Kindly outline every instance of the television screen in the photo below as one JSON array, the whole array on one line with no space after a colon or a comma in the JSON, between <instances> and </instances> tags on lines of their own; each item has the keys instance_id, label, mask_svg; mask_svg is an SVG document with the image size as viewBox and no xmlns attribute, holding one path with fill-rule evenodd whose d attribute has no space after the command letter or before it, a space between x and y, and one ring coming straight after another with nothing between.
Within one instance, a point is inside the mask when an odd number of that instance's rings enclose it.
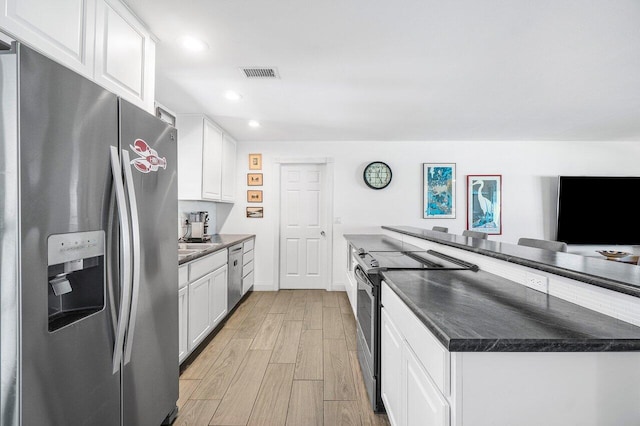
<instances>
[{"instance_id":1,"label":"television screen","mask_svg":"<svg viewBox=\"0 0 640 426\"><path fill-rule=\"evenodd\" d=\"M557 229L557 240L571 244L594 245L640 245L640 209L637 205L640 194L640 177L606 177L584 176L560 176L558 190Z\"/></svg>"}]
</instances>

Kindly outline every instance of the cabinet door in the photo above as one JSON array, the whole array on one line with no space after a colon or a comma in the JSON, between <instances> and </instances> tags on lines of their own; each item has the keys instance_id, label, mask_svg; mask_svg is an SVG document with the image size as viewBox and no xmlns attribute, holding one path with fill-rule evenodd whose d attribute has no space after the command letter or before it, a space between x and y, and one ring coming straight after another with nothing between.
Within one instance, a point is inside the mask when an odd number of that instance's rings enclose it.
<instances>
[{"instance_id":1,"label":"cabinet door","mask_svg":"<svg viewBox=\"0 0 640 426\"><path fill-rule=\"evenodd\" d=\"M85 0L0 0L0 28L17 40L22 41L75 71L89 78L93 78L93 57L95 9L95 1Z\"/></svg>"},{"instance_id":2,"label":"cabinet door","mask_svg":"<svg viewBox=\"0 0 640 426\"><path fill-rule=\"evenodd\" d=\"M181 362L185 359L189 352L188 345L188 314L189 308L188 303L189 299L188 294L188 287L184 287L179 290L179 338L179 362Z\"/></svg>"},{"instance_id":3,"label":"cabinet door","mask_svg":"<svg viewBox=\"0 0 640 426\"><path fill-rule=\"evenodd\" d=\"M408 426L421 426L425 425L436 426L449 426L450 422L450 415L448 403L420 364L410 347L405 343L403 346L403 369L402 374L404 381L404 399L406 406L404 411L405 419L404 423ZM382 367L384 370L384 363Z\"/></svg>"},{"instance_id":4,"label":"cabinet door","mask_svg":"<svg viewBox=\"0 0 640 426\"><path fill-rule=\"evenodd\" d=\"M402 388L401 374L402 368L402 337L393 323L386 310L382 307L381 326L381 394L389 420L392 425L396 426L401 424L402 404L401 392Z\"/></svg>"},{"instance_id":5,"label":"cabinet door","mask_svg":"<svg viewBox=\"0 0 640 426\"><path fill-rule=\"evenodd\" d=\"M208 200L221 201L222 177L221 169L223 150L223 132L215 126L208 120L204 118L204 135L202 159L202 175L203 179L202 186L202 198Z\"/></svg>"},{"instance_id":6,"label":"cabinet door","mask_svg":"<svg viewBox=\"0 0 640 426\"><path fill-rule=\"evenodd\" d=\"M221 201L233 202L235 198L236 156L236 142L232 138L225 134L223 138L223 158L221 166L222 166L222 194Z\"/></svg>"},{"instance_id":7,"label":"cabinet door","mask_svg":"<svg viewBox=\"0 0 640 426\"><path fill-rule=\"evenodd\" d=\"M227 312L228 279L228 266L224 265L212 273L210 297L210 324L212 329L224 318Z\"/></svg>"},{"instance_id":8,"label":"cabinet door","mask_svg":"<svg viewBox=\"0 0 640 426\"><path fill-rule=\"evenodd\" d=\"M188 317L188 350L191 351L208 335L211 329L211 324L210 320L211 316L210 303L211 297L210 293L212 288L211 284L213 274L209 274L189 284Z\"/></svg>"},{"instance_id":9,"label":"cabinet door","mask_svg":"<svg viewBox=\"0 0 640 426\"><path fill-rule=\"evenodd\" d=\"M150 34L127 8L119 0L98 0L96 12L95 80L103 86L150 113L154 114L155 62L155 43L152 39Z\"/></svg>"}]
</instances>

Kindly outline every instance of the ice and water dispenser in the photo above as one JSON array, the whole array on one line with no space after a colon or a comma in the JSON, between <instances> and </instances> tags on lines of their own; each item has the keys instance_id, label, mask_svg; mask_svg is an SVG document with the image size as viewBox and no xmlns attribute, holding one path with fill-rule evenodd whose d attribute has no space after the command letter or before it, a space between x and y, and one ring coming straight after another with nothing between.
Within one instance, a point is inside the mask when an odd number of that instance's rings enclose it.
<instances>
[{"instance_id":1,"label":"ice and water dispenser","mask_svg":"<svg viewBox=\"0 0 640 426\"><path fill-rule=\"evenodd\" d=\"M52 332L77 321L103 309L105 302L105 231L92 231L51 235L48 240L48 330Z\"/></svg>"}]
</instances>

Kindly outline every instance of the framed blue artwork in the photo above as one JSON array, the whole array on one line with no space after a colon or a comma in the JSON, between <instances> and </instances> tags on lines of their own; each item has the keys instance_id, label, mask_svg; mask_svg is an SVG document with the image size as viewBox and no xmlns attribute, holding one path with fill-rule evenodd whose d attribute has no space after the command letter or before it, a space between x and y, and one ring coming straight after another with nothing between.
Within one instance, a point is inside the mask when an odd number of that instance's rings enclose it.
<instances>
[{"instance_id":1,"label":"framed blue artwork","mask_svg":"<svg viewBox=\"0 0 640 426\"><path fill-rule=\"evenodd\" d=\"M501 175L467 175L467 229L497 235L501 235Z\"/></svg>"},{"instance_id":2,"label":"framed blue artwork","mask_svg":"<svg viewBox=\"0 0 640 426\"><path fill-rule=\"evenodd\" d=\"M423 218L455 218L456 210L456 168L455 163L423 163Z\"/></svg>"}]
</instances>

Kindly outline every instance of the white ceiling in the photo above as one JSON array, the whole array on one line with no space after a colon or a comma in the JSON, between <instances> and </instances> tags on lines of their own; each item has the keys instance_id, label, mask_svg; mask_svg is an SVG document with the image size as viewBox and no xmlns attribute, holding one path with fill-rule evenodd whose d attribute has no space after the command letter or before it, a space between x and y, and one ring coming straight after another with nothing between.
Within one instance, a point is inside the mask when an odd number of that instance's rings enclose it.
<instances>
[{"instance_id":1,"label":"white ceiling","mask_svg":"<svg viewBox=\"0 0 640 426\"><path fill-rule=\"evenodd\" d=\"M640 140L640 0L319 0L124 0L157 37L156 99L174 112L204 112L239 140ZM245 66L278 67L280 80L246 79L238 69ZM188 54L177 40L188 33L204 40L211 47L202 54ZM244 97L236 103L223 98L226 90L236 90ZM262 125L256 129L246 126L249 119L257 119Z\"/></svg>"}]
</instances>

